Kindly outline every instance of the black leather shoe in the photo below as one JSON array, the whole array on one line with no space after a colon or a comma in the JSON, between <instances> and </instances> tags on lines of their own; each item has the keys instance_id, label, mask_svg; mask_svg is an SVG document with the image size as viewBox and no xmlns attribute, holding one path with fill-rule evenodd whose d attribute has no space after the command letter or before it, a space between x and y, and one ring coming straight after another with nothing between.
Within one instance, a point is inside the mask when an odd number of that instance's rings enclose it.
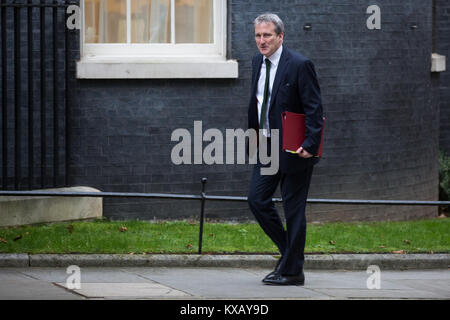
<instances>
[{"instance_id":1,"label":"black leather shoe","mask_svg":"<svg viewBox=\"0 0 450 320\"><path fill-rule=\"evenodd\" d=\"M265 277L265 278L261 281L265 283L268 280L272 279L278 275L280 274L280 267L282 259L282 256L278 261L276 266L274 270Z\"/></svg>"},{"instance_id":2,"label":"black leather shoe","mask_svg":"<svg viewBox=\"0 0 450 320\"><path fill-rule=\"evenodd\" d=\"M264 283L270 285L280 285L278 286L287 285L295 285L300 286L304 285L305 278L303 272L301 274L294 276L287 276L279 274L276 275L270 279L265 280Z\"/></svg>"}]
</instances>

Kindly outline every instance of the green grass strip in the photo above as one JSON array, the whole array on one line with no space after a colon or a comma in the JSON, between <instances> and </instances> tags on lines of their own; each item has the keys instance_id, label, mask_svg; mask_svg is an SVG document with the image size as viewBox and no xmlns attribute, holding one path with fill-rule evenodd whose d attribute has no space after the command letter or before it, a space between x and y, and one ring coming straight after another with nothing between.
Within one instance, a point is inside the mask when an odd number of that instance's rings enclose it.
<instances>
[{"instance_id":1,"label":"green grass strip","mask_svg":"<svg viewBox=\"0 0 450 320\"><path fill-rule=\"evenodd\" d=\"M0 228L0 252L5 253L167 253L197 253L199 224L183 221L152 222L136 221L114 221L98 220L91 221L44 224L28 226ZM395 251L402 251L409 253L450 252L450 218L395 222L365 222L308 224L305 253L389 253ZM204 227L203 253L264 253L277 254L277 249L257 224L249 223L242 224L206 223Z\"/></svg>"}]
</instances>

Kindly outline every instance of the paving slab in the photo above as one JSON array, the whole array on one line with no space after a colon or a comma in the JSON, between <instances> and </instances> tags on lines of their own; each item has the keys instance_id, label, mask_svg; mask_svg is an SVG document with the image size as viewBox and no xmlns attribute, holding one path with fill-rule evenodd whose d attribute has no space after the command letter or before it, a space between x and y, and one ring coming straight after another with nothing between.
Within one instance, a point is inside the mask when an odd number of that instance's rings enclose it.
<instances>
[{"instance_id":1,"label":"paving slab","mask_svg":"<svg viewBox=\"0 0 450 320\"><path fill-rule=\"evenodd\" d=\"M325 289L329 288L340 289L360 289L367 290L367 278L370 276L364 271L347 272L332 270L328 271L320 271L322 272L314 271L306 272L307 280L305 286L312 289ZM411 289L405 285L403 281L396 282L385 280L384 275L384 271L381 271L380 284L382 289L395 290L406 290Z\"/></svg>"},{"instance_id":2,"label":"paving slab","mask_svg":"<svg viewBox=\"0 0 450 320\"><path fill-rule=\"evenodd\" d=\"M82 299L81 297L57 287L51 282L43 280L38 280L27 276L21 273L20 270L4 270L0 267L0 300L65 300Z\"/></svg>"},{"instance_id":3,"label":"paving slab","mask_svg":"<svg viewBox=\"0 0 450 320\"><path fill-rule=\"evenodd\" d=\"M83 296L87 298L120 299L150 299L173 298L188 298L189 294L154 282L128 283L122 283L118 282L110 283L85 283L83 282L80 289L69 289L65 283L57 283L57 285L75 293Z\"/></svg>"},{"instance_id":4,"label":"paving slab","mask_svg":"<svg viewBox=\"0 0 450 320\"><path fill-rule=\"evenodd\" d=\"M442 281L444 280L430 280L418 279L416 280L409 280L408 283L408 287L413 288L417 290L423 291L432 292L442 297L446 297L450 298L450 280Z\"/></svg>"},{"instance_id":5,"label":"paving slab","mask_svg":"<svg viewBox=\"0 0 450 320\"><path fill-rule=\"evenodd\" d=\"M381 289L375 290L377 289L368 290L370 289L345 289L340 288L336 289L317 289L316 291L333 297L337 299L442 299L443 297L439 294L422 290L401 290L393 289L389 290Z\"/></svg>"},{"instance_id":6,"label":"paving slab","mask_svg":"<svg viewBox=\"0 0 450 320\"><path fill-rule=\"evenodd\" d=\"M115 268L107 267L109 268L91 267L80 267L80 279L82 283L133 283L152 282L152 281L135 274L124 271L120 268ZM52 282L65 282L70 275L65 267L55 268L27 268L21 269L21 273L30 277L41 280Z\"/></svg>"},{"instance_id":7,"label":"paving slab","mask_svg":"<svg viewBox=\"0 0 450 320\"><path fill-rule=\"evenodd\" d=\"M313 291L301 286L268 286L262 283L261 279L272 270L267 269L261 270L253 270L229 268L160 268L158 269L126 269L137 274L138 274L162 284L177 288L194 296L205 298L220 299L273 299L271 298L329 299L329 296Z\"/></svg>"}]
</instances>

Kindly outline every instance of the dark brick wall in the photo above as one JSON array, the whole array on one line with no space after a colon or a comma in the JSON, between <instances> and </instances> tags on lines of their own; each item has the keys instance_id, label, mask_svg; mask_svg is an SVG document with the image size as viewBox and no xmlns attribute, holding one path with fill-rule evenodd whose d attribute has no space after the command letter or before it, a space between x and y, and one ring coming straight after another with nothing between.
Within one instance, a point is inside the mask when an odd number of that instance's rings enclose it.
<instances>
[{"instance_id":1,"label":"dark brick wall","mask_svg":"<svg viewBox=\"0 0 450 320\"><path fill-rule=\"evenodd\" d=\"M315 170L309 198L414 199L426 200L437 199L438 108L437 101L432 95L433 82L430 71L432 7L429 2L417 0L403 1L348 1L315 3L291 1L229 1L231 57L239 61L239 79L228 80L79 80L79 103L74 110L72 164L72 184L90 185L105 191L157 192L199 194L201 177L208 177L207 192L211 194L247 195L251 166L243 165L172 165L170 158L171 149L175 144L169 138L175 128L188 128L192 133L194 120L203 120L203 128L245 128L251 69L251 57L256 51L252 34L252 21L260 12L271 11L278 13L286 24L285 45L301 52L315 63L322 90L324 108L327 119L324 157ZM104 214L112 218L175 218L198 216L199 202L150 200L105 200ZM362 220L414 218L438 214L435 208L340 206L309 205L309 220ZM208 202L206 206L208 218L237 219L253 218L245 203L218 203ZM381 7L382 30L366 29L366 7L375 3ZM311 23L312 31L303 30L304 23ZM411 29L410 24L417 24L418 29Z\"/></svg>"},{"instance_id":2,"label":"dark brick wall","mask_svg":"<svg viewBox=\"0 0 450 320\"><path fill-rule=\"evenodd\" d=\"M435 94L440 79L430 73L430 58L432 50L432 6L430 2L418 0L396 1L370 1L350 0L335 2L313 2L304 0L258 1L229 0L229 57L239 61L239 79L158 80L78 80L71 89L71 113L70 184L91 186L106 191L199 194L201 190L200 178L208 177L207 192L211 194L245 196L248 191L251 165L172 165L170 157L171 149L176 143L169 140L175 128L186 128L193 132L194 121L203 120L203 129L245 128L250 86L251 58L256 52L253 36L253 19L262 12L271 11L278 13L286 24L285 45L302 53L314 62L321 86L324 109L327 120L324 157L315 169L309 198L392 199L436 200L438 196L438 176L437 159L439 136L439 104ZM126 199L104 199L104 215L114 219L138 219L198 217L200 202ZM437 215L436 208L318 205L308 205L308 221L349 220L407 219ZM206 202L207 218L234 219L253 218L246 203ZM366 25L366 7L377 3L381 8L382 30L367 30ZM312 31L303 30L304 23L312 24ZM418 24L416 29L410 28L411 24ZM76 50L73 58L79 58Z\"/></svg>"},{"instance_id":3,"label":"dark brick wall","mask_svg":"<svg viewBox=\"0 0 450 320\"><path fill-rule=\"evenodd\" d=\"M450 66L450 2L445 0L435 0L436 4L436 18L435 25L436 23L435 46L436 44L435 52L446 56L447 71L440 73L440 149L450 155L450 72L448 71Z\"/></svg>"}]
</instances>

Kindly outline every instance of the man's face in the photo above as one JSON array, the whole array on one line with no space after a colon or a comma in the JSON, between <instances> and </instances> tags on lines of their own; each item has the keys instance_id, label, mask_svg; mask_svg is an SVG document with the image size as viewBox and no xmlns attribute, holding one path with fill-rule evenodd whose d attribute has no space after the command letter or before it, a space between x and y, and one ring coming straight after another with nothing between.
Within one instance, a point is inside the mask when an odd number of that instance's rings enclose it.
<instances>
[{"instance_id":1,"label":"man's face","mask_svg":"<svg viewBox=\"0 0 450 320\"><path fill-rule=\"evenodd\" d=\"M269 58L281 45L283 41L283 32L277 35L275 31L275 25L271 22L267 23L262 23L255 25L255 38L256 44L261 54Z\"/></svg>"}]
</instances>

